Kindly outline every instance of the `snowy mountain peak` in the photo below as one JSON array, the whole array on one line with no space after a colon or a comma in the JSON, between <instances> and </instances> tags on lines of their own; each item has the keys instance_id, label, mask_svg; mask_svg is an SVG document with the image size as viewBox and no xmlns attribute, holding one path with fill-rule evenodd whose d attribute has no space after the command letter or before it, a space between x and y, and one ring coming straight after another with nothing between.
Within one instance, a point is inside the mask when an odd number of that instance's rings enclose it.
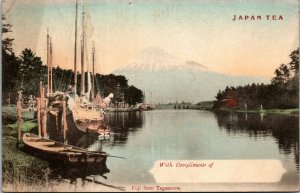
<instances>
[{"instance_id":1,"label":"snowy mountain peak","mask_svg":"<svg viewBox=\"0 0 300 193\"><path fill-rule=\"evenodd\" d=\"M259 83L268 81L255 77L245 77L231 76L227 74L216 73L207 69L206 67L196 62L187 60L186 61L173 56L160 48L151 47L146 49L141 52L124 66L123 68L113 72L115 74L125 76L128 80L128 84L133 85L147 93L153 93L153 102L168 103L178 101L188 101L194 103L201 101L214 100L217 91L223 89L228 85L232 86L245 85L252 82Z\"/></svg>"},{"instance_id":2,"label":"snowy mountain peak","mask_svg":"<svg viewBox=\"0 0 300 193\"><path fill-rule=\"evenodd\" d=\"M139 53L139 54L120 69L117 71L132 70L142 70L149 71L172 70L180 70L187 69L198 70L202 71L207 69L206 67L202 65L192 61L185 61L174 56L173 56L162 49L160 48L154 47L150 47Z\"/></svg>"}]
</instances>

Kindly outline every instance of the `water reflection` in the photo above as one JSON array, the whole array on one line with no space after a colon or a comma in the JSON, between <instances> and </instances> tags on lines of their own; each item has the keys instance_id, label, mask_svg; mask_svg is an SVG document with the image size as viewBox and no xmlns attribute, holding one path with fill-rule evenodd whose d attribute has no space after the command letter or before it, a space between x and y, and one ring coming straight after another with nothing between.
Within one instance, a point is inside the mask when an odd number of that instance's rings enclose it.
<instances>
[{"instance_id":1,"label":"water reflection","mask_svg":"<svg viewBox=\"0 0 300 193\"><path fill-rule=\"evenodd\" d=\"M220 129L225 129L227 134L230 135L247 134L251 138L262 137L266 137L271 136L275 138L279 148L280 152L287 155L294 152L295 162L299 169L299 142L299 121L298 116L267 115L260 116L262 114L248 113L220 112L215 112L215 118L217 119L218 125Z\"/></svg>"},{"instance_id":2,"label":"water reflection","mask_svg":"<svg viewBox=\"0 0 300 193\"><path fill-rule=\"evenodd\" d=\"M73 127L69 127L67 138L67 143L71 145L90 150L91 151L106 151L103 148L104 145L113 146L123 146L127 143L129 133L135 133L143 127L145 119L145 115L141 112L115 112L113 113L107 113L105 116L105 122L107 126L111 129L111 133L109 137L98 138L100 137L93 133L83 132ZM48 131L50 139L58 141L63 142L63 135L62 130L57 128L61 128L61 121L58 121L59 126L56 125L57 121L55 121L55 117L50 117L49 115L49 120L53 120L48 122L48 128L52 128Z\"/></svg>"},{"instance_id":3,"label":"water reflection","mask_svg":"<svg viewBox=\"0 0 300 193\"><path fill-rule=\"evenodd\" d=\"M125 189L126 188L120 186L116 186L106 183L107 178L106 174L110 172L110 171L107 167L106 163L98 164L86 165L84 164L79 167L65 164L64 163L50 162L49 165L50 165L51 173L49 177L54 180L61 182L67 179L69 180L69 184L72 184L76 186L81 185L81 186L85 186L86 184L91 182L115 189L120 191L124 191Z\"/></svg>"},{"instance_id":4,"label":"water reflection","mask_svg":"<svg viewBox=\"0 0 300 193\"><path fill-rule=\"evenodd\" d=\"M102 147L107 146L122 146L126 144L128 139L128 134L136 132L142 128L145 120L145 117L142 112L119 112L117 113L106 113L105 118L106 125L111 128L112 134L108 137L100 138L96 135L92 133L80 131L71 127L68 129L67 143L74 146L87 149L91 151L107 151ZM71 185L72 184L84 186L87 182L91 182L120 190L124 190L124 188L107 184L105 180L107 180L107 176L105 174L110 172L105 163L96 165L89 165L73 166L61 163L49 162L51 171L51 177L55 180L59 180L57 181L68 179ZM49 129L48 132L50 139L58 141L63 142L63 134L62 129L57 129L62 127L62 121L57 119L55 116L50 116L49 114L47 125Z\"/></svg>"},{"instance_id":5,"label":"water reflection","mask_svg":"<svg viewBox=\"0 0 300 193\"><path fill-rule=\"evenodd\" d=\"M113 133L110 137L110 141L112 146L116 145L121 146L123 146L127 141L129 132L136 132L142 128L146 120L144 115L143 112L137 111L139 112L120 112L110 113L106 114L105 119L106 124L110 127Z\"/></svg>"},{"instance_id":6,"label":"water reflection","mask_svg":"<svg viewBox=\"0 0 300 193\"><path fill-rule=\"evenodd\" d=\"M87 180L89 178L96 176L100 176L104 178L104 179L108 179L105 175L105 174L110 172L111 171L107 168L106 163L98 164L84 164L80 165L80 167L77 165L69 165L62 163L58 163L50 162L50 167L52 170L52 176L55 177L59 176L59 178L69 179L71 184L76 183L77 179L81 179L83 181Z\"/></svg>"},{"instance_id":7,"label":"water reflection","mask_svg":"<svg viewBox=\"0 0 300 193\"><path fill-rule=\"evenodd\" d=\"M105 116L105 123L112 130L110 137L106 137L100 139L98 135L91 133L87 132L83 132L70 125L68 130L67 139L68 144L83 148L88 148L95 143L101 141L105 143L109 143L114 146L117 145L121 146L125 144L128 139L128 135L130 132L134 133L143 127L145 120L146 122L145 116L142 112L139 111L135 112L117 112L107 113ZM57 120L57 117L48 115L47 127L52 129L48 129L49 138L56 141L63 142L63 136L62 123L60 119ZM91 148L98 151L103 147L99 145L96 148L95 145Z\"/></svg>"},{"instance_id":8,"label":"water reflection","mask_svg":"<svg viewBox=\"0 0 300 193\"><path fill-rule=\"evenodd\" d=\"M249 113L218 112L187 110L182 111L170 110L154 110L156 111L107 113L105 117L106 124L111 128L112 134L108 139L99 139L96 135L77 131L71 131L68 139L68 143L76 146L81 147L94 151L107 151L112 157L108 159L107 164L111 172L102 174L100 169L94 173L86 170L78 173L72 169L69 174L63 174L67 177L73 177L73 183L77 180L82 179L95 182L102 184L106 183L111 184L150 183L155 182L153 178L148 171L153 167L153 163L158 160L165 159L177 160L188 159L193 160L200 159L280 159L287 170L289 175L288 180L297 178L296 173L299 167L298 160L298 142L299 138L298 121L298 117L274 115L264 115ZM124 157L127 159L120 159L117 157Z\"/></svg>"},{"instance_id":9,"label":"water reflection","mask_svg":"<svg viewBox=\"0 0 300 193\"><path fill-rule=\"evenodd\" d=\"M145 117L141 111L138 111L134 112L121 112L107 113L105 116L105 121L107 125L111 128L116 130L117 129L126 130L131 128L134 131L140 128L142 128Z\"/></svg>"}]
</instances>

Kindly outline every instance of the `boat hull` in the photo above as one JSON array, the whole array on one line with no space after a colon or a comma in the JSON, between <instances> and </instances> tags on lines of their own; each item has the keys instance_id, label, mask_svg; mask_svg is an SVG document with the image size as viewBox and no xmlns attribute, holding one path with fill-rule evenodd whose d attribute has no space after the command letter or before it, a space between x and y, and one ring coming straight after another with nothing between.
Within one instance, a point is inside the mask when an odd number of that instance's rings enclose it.
<instances>
[{"instance_id":1,"label":"boat hull","mask_svg":"<svg viewBox=\"0 0 300 193\"><path fill-rule=\"evenodd\" d=\"M88 152L87 150L64 144L51 140L42 138L32 134L26 133L23 135L24 148L28 153L36 155L41 158L48 160L57 161L59 160L65 164L77 165L86 164L98 164L105 163L108 155L104 152Z\"/></svg>"}]
</instances>

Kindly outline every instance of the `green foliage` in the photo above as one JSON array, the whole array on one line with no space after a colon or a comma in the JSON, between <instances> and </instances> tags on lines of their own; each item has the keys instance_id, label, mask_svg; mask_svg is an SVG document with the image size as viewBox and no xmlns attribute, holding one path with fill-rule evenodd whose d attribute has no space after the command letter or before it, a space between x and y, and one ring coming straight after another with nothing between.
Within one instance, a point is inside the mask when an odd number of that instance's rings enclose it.
<instances>
[{"instance_id":1,"label":"green foliage","mask_svg":"<svg viewBox=\"0 0 300 193\"><path fill-rule=\"evenodd\" d=\"M7 33L12 32L11 27L13 26L10 24L6 23L6 19L4 15L2 15L2 35L3 33L2 40L2 50L7 53L10 54L14 53L13 52L12 48L12 44L14 39L7 37L5 37Z\"/></svg>"},{"instance_id":2,"label":"green foliage","mask_svg":"<svg viewBox=\"0 0 300 193\"><path fill-rule=\"evenodd\" d=\"M96 74L95 81L95 93L99 93L98 92L104 97L108 96L110 93L114 93L114 95L113 102L118 101L120 102L124 100L124 93L125 91L128 87L128 80L123 76L118 76L113 74L105 75Z\"/></svg>"},{"instance_id":3,"label":"green foliage","mask_svg":"<svg viewBox=\"0 0 300 193\"><path fill-rule=\"evenodd\" d=\"M275 73L275 77L272 80L272 84L285 83L289 80L291 73L290 69L287 65L283 64L281 64L279 68L276 69L274 73Z\"/></svg>"},{"instance_id":4,"label":"green foliage","mask_svg":"<svg viewBox=\"0 0 300 193\"><path fill-rule=\"evenodd\" d=\"M31 95L38 96L39 90L39 84L41 81L44 82L47 80L47 71L46 66L42 65L42 63L41 58L36 56L30 49L26 49L24 50L23 50L21 55L20 58L20 64L18 73L19 75L18 77L20 82L18 86L19 86L18 89L23 91L24 95L26 96Z\"/></svg>"},{"instance_id":5,"label":"green foliage","mask_svg":"<svg viewBox=\"0 0 300 193\"><path fill-rule=\"evenodd\" d=\"M228 87L223 91L219 91L217 94L215 103L213 108L217 109L225 106L224 103L224 99L231 98L238 102L238 108L244 109L246 104L248 109L259 109L261 104L265 108L276 108L280 109L291 108L298 108L299 94L299 78L298 74L299 62L299 51L295 50L290 54L291 62L288 64L282 64L274 71L275 75L272 79L270 84L255 84L243 86L233 87ZM231 93L235 93L236 95L228 97Z\"/></svg>"},{"instance_id":6,"label":"green foliage","mask_svg":"<svg viewBox=\"0 0 300 193\"><path fill-rule=\"evenodd\" d=\"M289 63L291 67L291 71L292 69L295 73L296 74L298 75L299 71L299 47L298 49L294 51L290 54L291 62Z\"/></svg>"},{"instance_id":7,"label":"green foliage","mask_svg":"<svg viewBox=\"0 0 300 193\"><path fill-rule=\"evenodd\" d=\"M141 90L131 85L131 86L127 88L129 89L126 89L124 95L125 103L127 103L131 105L135 105L137 103L142 103L143 99L143 94Z\"/></svg>"},{"instance_id":8,"label":"green foliage","mask_svg":"<svg viewBox=\"0 0 300 193\"><path fill-rule=\"evenodd\" d=\"M5 52L4 48L3 50L2 48L2 84L6 86L3 87L3 92L10 92L15 90L17 83L18 70L20 65L20 60L16 57L14 53L8 54L10 53Z\"/></svg>"},{"instance_id":9,"label":"green foliage","mask_svg":"<svg viewBox=\"0 0 300 193\"><path fill-rule=\"evenodd\" d=\"M28 132L35 128L37 128L37 125L36 121L23 121L21 124L21 131L24 132ZM6 125L8 126L6 127L15 131L17 131L18 127L18 123L16 122L16 123Z\"/></svg>"},{"instance_id":10,"label":"green foliage","mask_svg":"<svg viewBox=\"0 0 300 193\"><path fill-rule=\"evenodd\" d=\"M8 106L3 106L2 109L2 116L4 119L8 119L13 121L17 121L17 118L16 105L12 105ZM22 114L22 119L25 120L30 120L34 119L34 112L32 111L23 111Z\"/></svg>"},{"instance_id":11,"label":"green foliage","mask_svg":"<svg viewBox=\"0 0 300 193\"><path fill-rule=\"evenodd\" d=\"M113 103L118 102L123 102L130 104L134 104L142 102L143 98L143 94L141 90L133 86L128 86L128 81L125 76L119 75L110 74L108 75L104 75L96 74L95 77L95 93L100 93L102 97L107 97L110 93L114 93L114 97L112 100Z\"/></svg>"},{"instance_id":12,"label":"green foliage","mask_svg":"<svg viewBox=\"0 0 300 193\"><path fill-rule=\"evenodd\" d=\"M53 91L65 91L67 90L69 85L71 85L71 81L73 80L74 72L71 70L67 70L63 69L58 66L58 67L52 69L53 79ZM80 81L80 79L78 79L78 84ZM47 72L48 71L44 72L47 73Z\"/></svg>"},{"instance_id":13,"label":"green foliage","mask_svg":"<svg viewBox=\"0 0 300 193\"><path fill-rule=\"evenodd\" d=\"M18 75L18 70L20 63L19 59L15 55L15 54L12 49L12 47L13 39L8 37L8 33L12 32L11 27L13 26L7 23L6 24L6 19L3 14L2 17L2 84L5 85L2 89L3 93L3 98L15 98L14 93L16 93L15 89L17 84L17 79L11 77L17 77Z\"/></svg>"}]
</instances>

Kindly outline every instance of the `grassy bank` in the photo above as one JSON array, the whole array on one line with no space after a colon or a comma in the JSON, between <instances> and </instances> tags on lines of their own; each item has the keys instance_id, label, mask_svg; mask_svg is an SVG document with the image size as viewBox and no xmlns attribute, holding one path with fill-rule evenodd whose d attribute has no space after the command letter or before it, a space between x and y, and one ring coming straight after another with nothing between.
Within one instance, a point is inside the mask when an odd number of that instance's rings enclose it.
<instances>
[{"instance_id":1,"label":"grassy bank","mask_svg":"<svg viewBox=\"0 0 300 193\"><path fill-rule=\"evenodd\" d=\"M4 107L2 111L4 115L3 119L9 117L10 121L9 120L10 124L6 124L2 125L2 175L3 191L22 191L25 187L36 186L40 186L48 182L48 178L51 171L47 162L38 158L27 153L22 150L22 144L18 145L17 144L18 135L17 124L16 122L11 123L14 117L14 108L10 106L11 107ZM23 120L21 124L21 129L22 133L27 132L37 133L37 126L36 121L32 120L25 121Z\"/></svg>"},{"instance_id":2,"label":"grassy bank","mask_svg":"<svg viewBox=\"0 0 300 193\"><path fill-rule=\"evenodd\" d=\"M282 114L287 115L291 114L295 115L299 115L299 109L271 109L267 110L267 113L276 114Z\"/></svg>"},{"instance_id":3,"label":"grassy bank","mask_svg":"<svg viewBox=\"0 0 300 193\"><path fill-rule=\"evenodd\" d=\"M7 106L2 106L2 124L6 125L6 124L15 122L16 120L17 122L17 118L16 105L11 105ZM33 120L34 118L34 112L32 111L23 111L22 114L22 119L25 120Z\"/></svg>"},{"instance_id":4,"label":"grassy bank","mask_svg":"<svg viewBox=\"0 0 300 193\"><path fill-rule=\"evenodd\" d=\"M18 144L18 135L17 122L2 125L2 192L43 192L68 191L78 191L82 190L84 192L85 188L89 189L88 183L95 181L89 181L88 175L101 174L102 168L98 167L83 167L73 168L58 161L47 161L40 158L30 152L25 152L22 143ZM21 126L22 133L27 132L37 134L37 127L36 120L30 120L26 121L22 121ZM114 187L106 187L104 183L100 190L109 192L116 189L111 189ZM82 183L80 188L78 190L77 179L80 178Z\"/></svg>"},{"instance_id":5,"label":"grassy bank","mask_svg":"<svg viewBox=\"0 0 300 193\"><path fill-rule=\"evenodd\" d=\"M203 101L196 104L196 109L205 110L219 111L228 112L239 112L246 113L244 112L251 113L261 113L260 108L254 109L249 109L246 111L243 109L238 109L241 107L232 108L222 107L217 109L213 109L214 103L214 101ZM291 109L264 109L267 114L271 114L288 115L299 115L299 108L293 108Z\"/></svg>"}]
</instances>

